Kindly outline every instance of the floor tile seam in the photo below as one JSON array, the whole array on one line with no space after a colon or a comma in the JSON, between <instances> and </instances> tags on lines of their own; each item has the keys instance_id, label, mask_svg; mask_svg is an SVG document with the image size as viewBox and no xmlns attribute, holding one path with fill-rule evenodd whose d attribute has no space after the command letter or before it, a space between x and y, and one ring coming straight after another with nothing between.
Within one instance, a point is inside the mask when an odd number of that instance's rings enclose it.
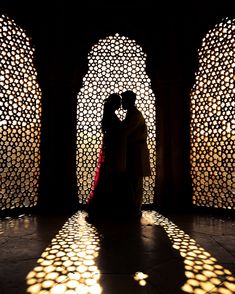
<instances>
[{"instance_id":1,"label":"floor tile seam","mask_svg":"<svg viewBox=\"0 0 235 294\"><path fill-rule=\"evenodd\" d=\"M118 276L122 275L120 276L131 276L135 277L134 276L133 272L132 274L128 273L107 273L101 272L99 273L103 276L104 275L110 276L114 275ZM157 293L160 294L166 294L166 292L161 289L158 289L160 288L151 282L152 281L147 280L147 284L151 285L150 286L158 291ZM142 285L141 287L143 287Z\"/></svg>"},{"instance_id":2,"label":"floor tile seam","mask_svg":"<svg viewBox=\"0 0 235 294\"><path fill-rule=\"evenodd\" d=\"M12 239L25 239L29 237L30 236L35 235L35 238L33 239L40 240L40 237L39 239L37 231L34 232L29 234L17 235L13 236L8 234L5 236L0 236L2 237ZM44 240L42 237L41 240Z\"/></svg>"},{"instance_id":3,"label":"floor tile seam","mask_svg":"<svg viewBox=\"0 0 235 294\"><path fill-rule=\"evenodd\" d=\"M215 242L215 243L221 247L229 254L235 258L235 255L233 254L225 248L223 244L219 243L216 239L214 239L213 235L212 238Z\"/></svg>"},{"instance_id":4,"label":"floor tile seam","mask_svg":"<svg viewBox=\"0 0 235 294\"><path fill-rule=\"evenodd\" d=\"M176 258L168 258L170 259L166 259L168 260L164 262L164 261L161 262L154 265L150 267L150 266L148 267L146 266L145 270L147 274L150 270L151 271L156 268L160 266L165 265L168 263L169 263L173 260L178 261L178 259Z\"/></svg>"},{"instance_id":5,"label":"floor tile seam","mask_svg":"<svg viewBox=\"0 0 235 294\"><path fill-rule=\"evenodd\" d=\"M169 216L168 219L169 220L179 227L181 229L186 233L190 235L190 234L195 233L204 234L202 235L206 234L204 235L220 236L222 234L215 234L203 232L198 231L196 228L192 230L190 230L190 233L187 233L188 230L187 227L184 227L184 223L178 222L177 220L171 219ZM231 234L225 234L228 235L233 235Z\"/></svg>"},{"instance_id":6,"label":"floor tile seam","mask_svg":"<svg viewBox=\"0 0 235 294\"><path fill-rule=\"evenodd\" d=\"M190 231L190 233L187 233L186 230L182 229L183 231L189 235L196 234L200 234L204 236L204 235L207 236L213 236L211 237L216 236L214 237L218 236L221 236L221 234L214 234L210 233L202 232L195 230L195 229Z\"/></svg>"},{"instance_id":7,"label":"floor tile seam","mask_svg":"<svg viewBox=\"0 0 235 294\"><path fill-rule=\"evenodd\" d=\"M34 257L22 259L18 259L16 260L14 256L14 260L10 261L12 260L6 259L5 261L1 261L0 259L0 264L3 263L5 264L7 261L8 266L10 264L16 264L20 262L30 261L34 261L37 262L37 261L40 257L40 255L37 256L39 257Z\"/></svg>"},{"instance_id":8,"label":"floor tile seam","mask_svg":"<svg viewBox=\"0 0 235 294\"><path fill-rule=\"evenodd\" d=\"M148 284L153 288L156 290L157 290L157 294L169 294L167 293L166 292L162 290L163 289L158 286L152 283L151 281L147 280L147 284Z\"/></svg>"},{"instance_id":9,"label":"floor tile seam","mask_svg":"<svg viewBox=\"0 0 235 294\"><path fill-rule=\"evenodd\" d=\"M198 231L197 229L191 229L191 230L186 227L186 229L182 223L178 223L175 221L170 219L172 218L168 217L168 220L174 224L183 231L187 234L193 239L196 239L196 237L191 237L194 234L200 234L207 237L210 236L219 236L222 234L215 234Z\"/></svg>"},{"instance_id":10,"label":"floor tile seam","mask_svg":"<svg viewBox=\"0 0 235 294\"><path fill-rule=\"evenodd\" d=\"M5 241L4 239L1 244L0 242L1 247L2 246L6 245L6 242L7 244L9 240L8 239L7 237Z\"/></svg>"},{"instance_id":11,"label":"floor tile seam","mask_svg":"<svg viewBox=\"0 0 235 294\"><path fill-rule=\"evenodd\" d=\"M221 263L224 267L229 266L235 266L235 263L227 262L223 262ZM235 273L234 274L235 276Z\"/></svg>"},{"instance_id":12,"label":"floor tile seam","mask_svg":"<svg viewBox=\"0 0 235 294\"><path fill-rule=\"evenodd\" d=\"M100 274L103 275L114 275L119 276L117 275L126 276L133 276L134 278L135 273L125 272L104 272L100 270Z\"/></svg>"},{"instance_id":13,"label":"floor tile seam","mask_svg":"<svg viewBox=\"0 0 235 294\"><path fill-rule=\"evenodd\" d=\"M225 280L223 281L219 284L214 287L210 290L208 291L210 292L205 292L205 294L208 294L213 293L217 288L218 290L218 287L222 286L224 284Z\"/></svg>"},{"instance_id":14,"label":"floor tile seam","mask_svg":"<svg viewBox=\"0 0 235 294\"><path fill-rule=\"evenodd\" d=\"M123 275L130 276L134 276L136 272L137 272L139 271L134 272L130 273L131 272L115 272L117 271L113 272L107 271L108 272L100 270L100 274L103 275L121 275L125 276ZM147 272L146 274L148 274Z\"/></svg>"}]
</instances>

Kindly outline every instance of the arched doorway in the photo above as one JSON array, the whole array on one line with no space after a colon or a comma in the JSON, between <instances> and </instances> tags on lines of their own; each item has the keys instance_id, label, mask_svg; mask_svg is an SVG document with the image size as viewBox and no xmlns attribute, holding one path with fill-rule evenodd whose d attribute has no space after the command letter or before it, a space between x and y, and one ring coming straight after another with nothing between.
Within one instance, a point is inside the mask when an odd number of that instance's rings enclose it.
<instances>
[{"instance_id":1,"label":"arched doorway","mask_svg":"<svg viewBox=\"0 0 235 294\"><path fill-rule=\"evenodd\" d=\"M32 48L30 40L25 31L17 25L14 21L3 15L0 19L0 61L1 65L0 70L0 174L0 210L27 207L34 207L37 203L38 195L40 152L41 112L41 91L37 82L37 74L33 62L34 49Z\"/></svg>"},{"instance_id":2,"label":"arched doorway","mask_svg":"<svg viewBox=\"0 0 235 294\"><path fill-rule=\"evenodd\" d=\"M83 84L78 94L77 101L77 152L76 157L78 194L80 203L85 204L90 192L96 169L99 151L102 140L102 135L100 125L103 108L103 101L112 92L120 93L126 90L133 90L137 95L136 105L145 117L148 129L148 144L150 152L150 156L152 175L144 180L144 193L143 204L153 204L156 172L156 123L155 96L151 88L151 82L145 70L146 55L136 41L120 35L116 34L100 40L92 48L88 56L88 71L83 79ZM119 111L118 115L123 118L126 114L122 111Z\"/></svg>"},{"instance_id":3,"label":"arched doorway","mask_svg":"<svg viewBox=\"0 0 235 294\"><path fill-rule=\"evenodd\" d=\"M196 80L191 92L191 172L193 187L193 204L199 206L232 209L235 209L235 116L235 53L234 49L235 35L235 19L231 19L225 18L206 34L202 41L202 45L199 51L199 66L196 75Z\"/></svg>"}]
</instances>

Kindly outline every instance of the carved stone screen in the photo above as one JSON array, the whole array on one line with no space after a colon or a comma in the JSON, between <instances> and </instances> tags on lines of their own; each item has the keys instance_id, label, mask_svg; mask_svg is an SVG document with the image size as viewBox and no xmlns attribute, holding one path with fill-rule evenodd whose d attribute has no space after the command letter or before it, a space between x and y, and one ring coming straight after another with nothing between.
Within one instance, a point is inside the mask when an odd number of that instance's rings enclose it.
<instances>
[{"instance_id":1,"label":"carved stone screen","mask_svg":"<svg viewBox=\"0 0 235 294\"><path fill-rule=\"evenodd\" d=\"M137 96L136 103L137 107L143 114L146 120L148 131L148 145L150 152L151 169L152 175L144 179L144 195L143 204L149 204L153 202L156 171L156 128L155 123L156 119L155 108L155 96L151 88L151 82L145 71L145 67L146 55L135 41L123 36L116 34L100 40L92 48L88 56L88 71L83 79L83 84L78 94L77 101L77 153L76 157L77 171L77 180L79 199L80 203L84 204L91 191L97 165L98 157L102 141L101 122L103 110L103 101L113 92L121 94L124 90L131 90L135 92ZM117 114L122 120L125 115L125 111L119 110Z\"/></svg>"},{"instance_id":2,"label":"carved stone screen","mask_svg":"<svg viewBox=\"0 0 235 294\"><path fill-rule=\"evenodd\" d=\"M211 30L207 34L202 41L202 45L199 51L199 67L196 76L196 81L191 92L191 174L193 186L193 204L199 206L232 209L235 209L235 19L225 18Z\"/></svg>"},{"instance_id":3,"label":"carved stone screen","mask_svg":"<svg viewBox=\"0 0 235 294\"><path fill-rule=\"evenodd\" d=\"M34 51L24 30L17 25L14 21L5 16L1 16L0 19L0 139L0 210L35 206L37 202L38 192L39 166L40 157L39 148L40 144L41 98L41 91L37 82L37 75L33 63L33 57Z\"/></svg>"}]
</instances>

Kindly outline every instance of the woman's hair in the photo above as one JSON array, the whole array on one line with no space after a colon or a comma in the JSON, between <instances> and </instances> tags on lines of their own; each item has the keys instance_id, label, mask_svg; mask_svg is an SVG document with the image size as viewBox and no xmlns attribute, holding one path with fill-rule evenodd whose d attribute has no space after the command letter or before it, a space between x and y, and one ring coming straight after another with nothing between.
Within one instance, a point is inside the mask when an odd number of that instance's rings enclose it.
<instances>
[{"instance_id":1,"label":"woman's hair","mask_svg":"<svg viewBox=\"0 0 235 294\"><path fill-rule=\"evenodd\" d=\"M121 100L121 97L116 93L111 93L104 101L104 107L103 116L101 124L102 130L103 132L109 128L111 127L110 124L111 122L112 124L111 117L116 109L119 108Z\"/></svg>"},{"instance_id":2,"label":"woman's hair","mask_svg":"<svg viewBox=\"0 0 235 294\"><path fill-rule=\"evenodd\" d=\"M109 95L108 98L107 97L104 101L105 105L107 103L111 105L120 104L121 99L119 95L120 94L114 93L113 93Z\"/></svg>"}]
</instances>

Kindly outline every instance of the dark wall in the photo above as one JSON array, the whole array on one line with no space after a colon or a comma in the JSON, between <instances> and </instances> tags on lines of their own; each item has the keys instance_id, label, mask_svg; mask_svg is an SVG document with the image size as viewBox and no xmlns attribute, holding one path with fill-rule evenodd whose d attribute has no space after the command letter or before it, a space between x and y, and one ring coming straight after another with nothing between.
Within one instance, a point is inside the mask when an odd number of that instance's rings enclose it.
<instances>
[{"instance_id":1,"label":"dark wall","mask_svg":"<svg viewBox=\"0 0 235 294\"><path fill-rule=\"evenodd\" d=\"M157 99L157 131L159 146L157 146L157 161L156 207L160 210L189 208L191 204L191 191L189 153L190 142L189 131L189 93L194 81L194 74L197 69L197 49L201 46L201 41L207 32L211 28L225 16L231 16L232 9L229 5L221 6L202 6L197 2L185 5L170 7L169 3L163 4L146 2L142 3L138 2L128 5L120 3L113 7L99 1L85 5L70 5L65 2L56 2L55 6L38 1L25 2L9 0L1 4L3 13L14 19L18 25L24 28L32 38L32 43L35 48L35 63L38 73L38 80L42 90L42 133L41 156L40 197L39 207L46 210L78 209L75 157L76 145L76 96L82 84L82 79L87 69L87 55L93 45L100 39L112 34L117 33L136 40L147 55L147 71L152 83L152 87Z\"/></svg>"}]
</instances>

